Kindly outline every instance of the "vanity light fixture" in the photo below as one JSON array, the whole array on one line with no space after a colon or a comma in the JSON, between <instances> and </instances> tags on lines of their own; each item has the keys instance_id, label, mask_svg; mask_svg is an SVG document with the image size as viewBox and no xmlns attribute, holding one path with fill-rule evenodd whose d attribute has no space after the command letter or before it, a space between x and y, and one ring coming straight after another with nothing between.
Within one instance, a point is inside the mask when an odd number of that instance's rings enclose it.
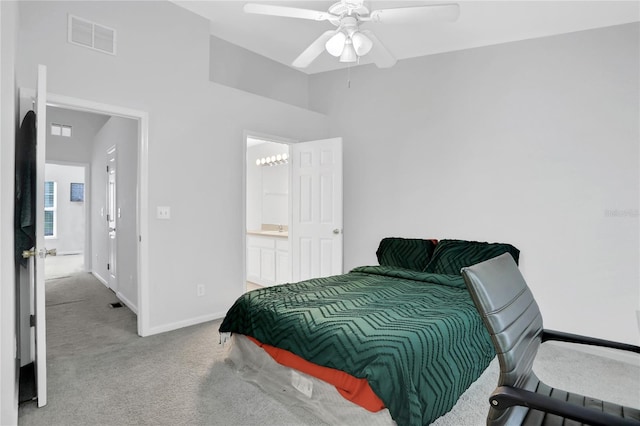
<instances>
[{"instance_id":1,"label":"vanity light fixture","mask_svg":"<svg viewBox=\"0 0 640 426\"><path fill-rule=\"evenodd\" d=\"M273 155L257 159L256 160L256 166L275 166L289 163L288 162L289 157L287 153L282 153L284 154Z\"/></svg>"}]
</instances>

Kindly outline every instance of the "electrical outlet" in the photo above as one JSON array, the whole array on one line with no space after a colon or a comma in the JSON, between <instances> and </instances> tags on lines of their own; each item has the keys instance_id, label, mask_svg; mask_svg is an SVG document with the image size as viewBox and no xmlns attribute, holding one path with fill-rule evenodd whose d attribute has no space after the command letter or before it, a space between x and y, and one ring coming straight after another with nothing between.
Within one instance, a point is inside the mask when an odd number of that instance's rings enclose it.
<instances>
[{"instance_id":1,"label":"electrical outlet","mask_svg":"<svg viewBox=\"0 0 640 426\"><path fill-rule=\"evenodd\" d=\"M205 295L205 286L201 284L202 285L197 285L197 296L200 297Z\"/></svg>"},{"instance_id":2,"label":"electrical outlet","mask_svg":"<svg viewBox=\"0 0 640 426\"><path fill-rule=\"evenodd\" d=\"M157 209L157 219L161 219L165 220L170 219L171 214L170 213L170 207L166 206L158 206Z\"/></svg>"}]
</instances>

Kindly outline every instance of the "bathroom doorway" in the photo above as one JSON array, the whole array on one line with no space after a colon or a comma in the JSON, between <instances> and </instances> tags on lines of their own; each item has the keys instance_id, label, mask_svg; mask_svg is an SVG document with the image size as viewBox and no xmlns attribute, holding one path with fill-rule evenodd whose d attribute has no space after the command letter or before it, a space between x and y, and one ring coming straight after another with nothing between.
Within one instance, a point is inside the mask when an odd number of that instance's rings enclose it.
<instances>
[{"instance_id":1,"label":"bathroom doorway","mask_svg":"<svg viewBox=\"0 0 640 426\"><path fill-rule=\"evenodd\" d=\"M291 272L288 231L289 231L291 202L289 197L290 191L289 144L257 137L247 137L246 164L246 280L247 290L286 283L291 280Z\"/></svg>"},{"instance_id":2,"label":"bathroom doorway","mask_svg":"<svg viewBox=\"0 0 640 426\"><path fill-rule=\"evenodd\" d=\"M343 210L342 137L302 142L257 136L253 133L246 133L244 139L246 151L243 167L245 171L244 197L245 225L243 238L245 249L244 276L244 291L266 287L343 273Z\"/></svg>"}]
</instances>

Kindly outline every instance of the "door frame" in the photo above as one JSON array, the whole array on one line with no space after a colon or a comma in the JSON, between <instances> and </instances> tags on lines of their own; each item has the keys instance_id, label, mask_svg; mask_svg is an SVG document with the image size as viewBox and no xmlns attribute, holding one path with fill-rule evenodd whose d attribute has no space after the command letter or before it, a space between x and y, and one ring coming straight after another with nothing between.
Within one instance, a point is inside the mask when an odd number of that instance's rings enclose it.
<instances>
[{"instance_id":1,"label":"door frame","mask_svg":"<svg viewBox=\"0 0 640 426\"><path fill-rule=\"evenodd\" d=\"M247 169L248 165L247 154L247 139L250 138L286 145L291 145L299 142L299 140L292 139L249 130L243 130L243 153L242 157L243 161L242 168L242 210L243 218L241 222L242 226L241 232L242 244L242 265L243 269L242 274L243 279L241 291L246 293L247 275L247 205L246 201L247 193ZM291 198L289 195L288 205L289 213L292 209ZM291 223L291 219L289 214L288 226L290 230ZM289 169L289 182L291 179L291 172Z\"/></svg>"},{"instance_id":2,"label":"door frame","mask_svg":"<svg viewBox=\"0 0 640 426\"><path fill-rule=\"evenodd\" d=\"M140 337L150 335L149 304L149 248L147 242L149 225L148 220L149 211L148 206L148 152L149 114L145 111L114 105L48 92L47 97L47 105L67 109L120 117L136 120L138 124L138 134L137 138L138 152L137 177L136 226L138 238L137 289L138 302L137 323L137 332ZM26 94L31 94L35 97L35 89L20 89Z\"/></svg>"},{"instance_id":3,"label":"door frame","mask_svg":"<svg viewBox=\"0 0 640 426\"><path fill-rule=\"evenodd\" d=\"M117 175L118 171L117 148L115 144L106 149L106 159L107 164L106 171L107 175L106 180L106 204L107 226L106 230L107 236L107 254L108 264L106 280L108 287L117 295L119 292L119 283L117 275L118 267L117 235L116 222L119 215L118 210L117 196L118 191L117 186ZM114 228L115 238L111 239L111 222L113 222ZM111 191L112 169L113 171L113 183L114 187L112 198ZM109 217L113 213L113 218ZM113 170L111 167L113 161Z\"/></svg>"}]
</instances>

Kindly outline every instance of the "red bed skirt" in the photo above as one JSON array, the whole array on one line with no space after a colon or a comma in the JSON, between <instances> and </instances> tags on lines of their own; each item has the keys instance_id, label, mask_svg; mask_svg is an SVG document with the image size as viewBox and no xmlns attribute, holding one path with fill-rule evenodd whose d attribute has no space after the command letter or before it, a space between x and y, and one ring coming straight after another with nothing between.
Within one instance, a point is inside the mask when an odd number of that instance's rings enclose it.
<instances>
[{"instance_id":1,"label":"red bed skirt","mask_svg":"<svg viewBox=\"0 0 640 426\"><path fill-rule=\"evenodd\" d=\"M336 387L339 393L346 399L372 412L377 412L385 408L384 404L374 392L365 378L357 378L347 373L336 369L320 366L310 362L286 350L264 344L252 337L246 336L249 340L261 347L278 363L287 367L292 368L314 377L322 380Z\"/></svg>"}]
</instances>

